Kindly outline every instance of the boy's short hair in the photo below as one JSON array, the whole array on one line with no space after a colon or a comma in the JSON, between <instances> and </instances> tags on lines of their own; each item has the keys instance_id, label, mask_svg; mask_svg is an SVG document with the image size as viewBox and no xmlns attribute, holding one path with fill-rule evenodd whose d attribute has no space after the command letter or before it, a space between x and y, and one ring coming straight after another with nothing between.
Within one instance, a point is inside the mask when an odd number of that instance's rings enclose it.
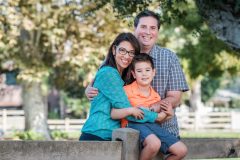
<instances>
[{"instance_id":1,"label":"boy's short hair","mask_svg":"<svg viewBox=\"0 0 240 160\"><path fill-rule=\"evenodd\" d=\"M144 53L140 53L140 54L134 56L134 57L131 64L131 69L134 70L135 68L136 63L141 62L147 62L151 64L152 69L156 68L154 66L153 58L148 54Z\"/></svg>"}]
</instances>

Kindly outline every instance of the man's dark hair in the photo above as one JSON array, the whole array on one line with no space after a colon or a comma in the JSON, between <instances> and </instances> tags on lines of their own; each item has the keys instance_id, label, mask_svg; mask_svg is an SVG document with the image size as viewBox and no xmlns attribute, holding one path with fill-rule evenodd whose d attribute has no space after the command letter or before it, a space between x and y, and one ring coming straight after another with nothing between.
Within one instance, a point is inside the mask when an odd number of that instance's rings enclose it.
<instances>
[{"instance_id":1,"label":"man's dark hair","mask_svg":"<svg viewBox=\"0 0 240 160\"><path fill-rule=\"evenodd\" d=\"M131 65L131 69L134 70L135 68L136 63L141 62L146 62L151 64L152 69L156 68L154 66L153 58L148 54L144 53L141 53L137 55L133 58Z\"/></svg>"},{"instance_id":2,"label":"man's dark hair","mask_svg":"<svg viewBox=\"0 0 240 160\"><path fill-rule=\"evenodd\" d=\"M152 11L148 10L145 10L141 12L135 17L134 22L134 27L136 28L138 25L140 18L145 17L152 17L156 19L157 21L157 26L159 31L160 27L160 18L159 14L156 13Z\"/></svg>"}]
</instances>

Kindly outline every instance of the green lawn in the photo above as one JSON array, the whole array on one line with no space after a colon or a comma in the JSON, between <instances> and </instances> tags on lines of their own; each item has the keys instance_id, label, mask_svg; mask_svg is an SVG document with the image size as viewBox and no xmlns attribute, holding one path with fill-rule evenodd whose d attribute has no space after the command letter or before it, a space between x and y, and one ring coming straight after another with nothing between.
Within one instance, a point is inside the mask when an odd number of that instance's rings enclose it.
<instances>
[{"instance_id":1,"label":"green lawn","mask_svg":"<svg viewBox=\"0 0 240 160\"><path fill-rule=\"evenodd\" d=\"M195 160L240 160L240 158L220 158L218 159L192 159Z\"/></svg>"},{"instance_id":2,"label":"green lawn","mask_svg":"<svg viewBox=\"0 0 240 160\"><path fill-rule=\"evenodd\" d=\"M182 131L180 132L181 138L240 138L240 132L234 132L218 131L204 132L200 131L202 132L190 131L192 132L186 131Z\"/></svg>"}]
</instances>

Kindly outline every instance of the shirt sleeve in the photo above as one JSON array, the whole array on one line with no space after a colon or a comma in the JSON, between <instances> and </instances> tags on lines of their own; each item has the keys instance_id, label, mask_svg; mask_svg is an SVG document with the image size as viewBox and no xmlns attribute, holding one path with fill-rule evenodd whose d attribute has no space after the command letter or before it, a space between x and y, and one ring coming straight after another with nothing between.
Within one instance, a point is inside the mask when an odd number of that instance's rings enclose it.
<instances>
[{"instance_id":1,"label":"shirt sleeve","mask_svg":"<svg viewBox=\"0 0 240 160\"><path fill-rule=\"evenodd\" d=\"M158 116L158 113L154 112L151 111L144 108L140 108L142 111L143 109L144 114L144 118L142 119L136 119L132 116L130 116L126 117L127 120L140 123L145 123L147 122L154 123Z\"/></svg>"},{"instance_id":2,"label":"shirt sleeve","mask_svg":"<svg viewBox=\"0 0 240 160\"><path fill-rule=\"evenodd\" d=\"M168 81L168 85L167 90L170 91L182 91L184 92L189 90L185 77L185 76L182 69L178 59L175 53L173 53L172 56L170 64L171 65L170 67Z\"/></svg>"},{"instance_id":3,"label":"shirt sleeve","mask_svg":"<svg viewBox=\"0 0 240 160\"><path fill-rule=\"evenodd\" d=\"M100 69L97 75L94 83L94 87L98 88L99 92L100 92L109 99L110 102L112 107L117 108L126 108L131 106L125 93L123 89L123 85L124 83L120 76L120 75L116 69L108 67L110 68L106 68Z\"/></svg>"}]
</instances>

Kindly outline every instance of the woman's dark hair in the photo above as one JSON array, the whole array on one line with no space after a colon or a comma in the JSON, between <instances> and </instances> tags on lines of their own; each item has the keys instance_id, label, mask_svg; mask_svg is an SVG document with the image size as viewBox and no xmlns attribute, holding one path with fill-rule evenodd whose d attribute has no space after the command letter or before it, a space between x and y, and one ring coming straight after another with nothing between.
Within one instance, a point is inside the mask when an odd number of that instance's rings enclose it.
<instances>
[{"instance_id":1,"label":"woman's dark hair","mask_svg":"<svg viewBox=\"0 0 240 160\"><path fill-rule=\"evenodd\" d=\"M131 70L134 70L135 68L136 63L141 62L145 62L150 63L150 64L153 70L155 68L154 65L153 59L150 55L145 53L142 53L137 55L133 58L131 65Z\"/></svg>"},{"instance_id":2,"label":"woman's dark hair","mask_svg":"<svg viewBox=\"0 0 240 160\"><path fill-rule=\"evenodd\" d=\"M139 54L140 52L140 45L138 41L135 36L131 33L127 32L128 33L120 33L115 39L109 48L107 56L103 65L102 64L102 68L104 66L110 66L117 69L117 67L114 55L113 54L113 47L118 46L121 42L126 41L130 43L134 49L135 51L135 55ZM129 66L128 68L127 66L126 70L125 68L122 75L122 79L125 81L128 75Z\"/></svg>"},{"instance_id":3,"label":"woman's dark hair","mask_svg":"<svg viewBox=\"0 0 240 160\"><path fill-rule=\"evenodd\" d=\"M145 17L152 17L156 19L157 21L157 26L159 31L160 27L160 16L156 13L152 11L148 10L145 10L141 12L135 17L134 22L134 27L136 28L138 25L140 18Z\"/></svg>"}]
</instances>

